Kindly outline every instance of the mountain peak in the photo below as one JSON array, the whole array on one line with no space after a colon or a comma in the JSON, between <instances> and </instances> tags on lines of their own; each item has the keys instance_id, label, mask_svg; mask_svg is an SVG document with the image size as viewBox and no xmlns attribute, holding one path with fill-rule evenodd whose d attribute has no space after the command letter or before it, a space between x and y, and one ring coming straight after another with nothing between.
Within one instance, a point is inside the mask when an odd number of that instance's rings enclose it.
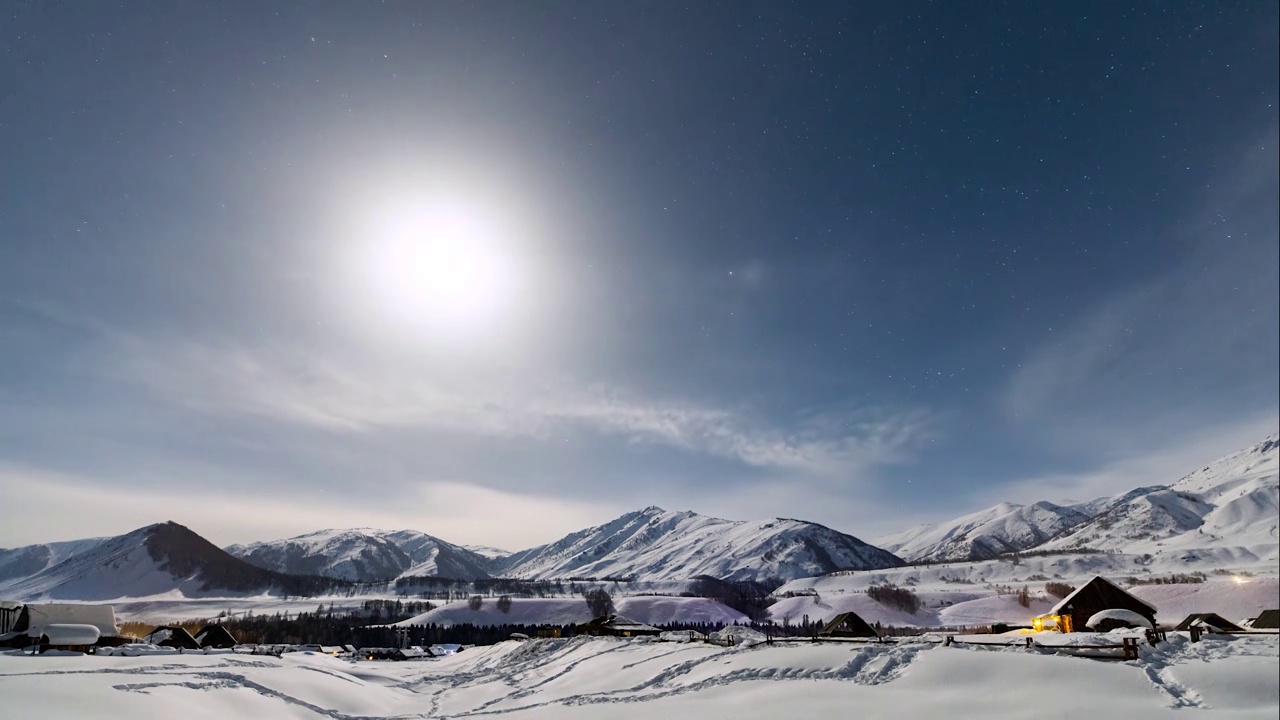
<instances>
[{"instance_id":1,"label":"mountain peak","mask_svg":"<svg viewBox=\"0 0 1280 720\"><path fill-rule=\"evenodd\" d=\"M503 559L494 571L503 576L527 579L577 578L630 578L650 580L684 579L703 575L729 580L782 580L848 569L877 569L902 565L902 561L890 553L852 537L817 524L791 520L735 521L700 515L691 511L668 511L653 506L626 514L599 526L575 532L554 543L520 552Z\"/></svg>"}]
</instances>

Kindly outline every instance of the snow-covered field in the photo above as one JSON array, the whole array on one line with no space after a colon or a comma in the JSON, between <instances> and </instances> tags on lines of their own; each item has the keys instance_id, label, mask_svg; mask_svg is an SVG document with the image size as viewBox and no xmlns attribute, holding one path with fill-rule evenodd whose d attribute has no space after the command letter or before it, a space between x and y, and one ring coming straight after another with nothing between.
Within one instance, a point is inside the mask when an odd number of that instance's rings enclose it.
<instances>
[{"instance_id":1,"label":"snow-covered field","mask_svg":"<svg viewBox=\"0 0 1280 720\"><path fill-rule=\"evenodd\" d=\"M801 644L726 648L710 645L599 638L506 642L442 658L402 663L354 662L306 652L273 656L183 654L148 657L40 657L0 655L0 692L6 717L63 717L144 720L151 718L432 718L501 714L513 718L743 718L884 716L921 717L1045 718L1085 712L1097 717L1164 718L1181 709L1203 708L1227 718L1274 718L1280 699L1280 637L1262 636L1210 639L1194 645L1182 634L1170 634L1170 641L1154 648L1144 645L1138 661L1107 662L1039 653L1020 648L963 648L916 642L895 645Z\"/></svg>"}]
</instances>

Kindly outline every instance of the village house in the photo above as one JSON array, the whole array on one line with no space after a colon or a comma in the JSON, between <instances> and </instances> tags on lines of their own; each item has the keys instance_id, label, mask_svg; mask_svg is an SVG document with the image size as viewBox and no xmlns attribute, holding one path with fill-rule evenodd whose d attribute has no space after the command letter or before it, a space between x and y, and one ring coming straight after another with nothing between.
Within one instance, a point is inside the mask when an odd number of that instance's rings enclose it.
<instances>
[{"instance_id":1,"label":"village house","mask_svg":"<svg viewBox=\"0 0 1280 720\"><path fill-rule=\"evenodd\" d=\"M1057 630L1061 632L1084 632L1094 616L1105 611L1120 610L1129 611L1149 623L1151 628L1155 628L1155 608L1100 576L1095 577L1066 596L1047 613L1033 619L1034 630ZM1105 631L1108 627L1096 627L1092 628ZM1111 624L1121 621L1115 620Z\"/></svg>"},{"instance_id":2,"label":"village house","mask_svg":"<svg viewBox=\"0 0 1280 720\"><path fill-rule=\"evenodd\" d=\"M837 615L822 628L818 635L822 637L845 638L878 638L879 634L874 628L854 612L845 612Z\"/></svg>"},{"instance_id":3,"label":"village house","mask_svg":"<svg viewBox=\"0 0 1280 720\"><path fill-rule=\"evenodd\" d=\"M0 647L27 647L38 644L42 649L76 649L87 651L95 645L120 645L126 640L119 637L112 605L100 605L65 603L25 604L6 602L1 605L0 619L8 630L0 635Z\"/></svg>"},{"instance_id":4,"label":"village house","mask_svg":"<svg viewBox=\"0 0 1280 720\"><path fill-rule=\"evenodd\" d=\"M198 650L201 646L186 629L180 626L162 626L156 628L143 638L143 642L157 646L175 648L183 650Z\"/></svg>"},{"instance_id":5,"label":"village house","mask_svg":"<svg viewBox=\"0 0 1280 720\"><path fill-rule=\"evenodd\" d=\"M200 648L229 649L238 644L234 636L222 625L213 624L205 626L198 631L194 637Z\"/></svg>"}]
</instances>

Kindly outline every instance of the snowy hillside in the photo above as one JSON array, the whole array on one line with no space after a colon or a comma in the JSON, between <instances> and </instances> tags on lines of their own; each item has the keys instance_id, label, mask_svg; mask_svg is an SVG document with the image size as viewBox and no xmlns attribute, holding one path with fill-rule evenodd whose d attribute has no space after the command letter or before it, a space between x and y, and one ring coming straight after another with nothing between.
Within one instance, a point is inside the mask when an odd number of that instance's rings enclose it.
<instances>
[{"instance_id":1,"label":"snowy hillside","mask_svg":"<svg viewBox=\"0 0 1280 720\"><path fill-rule=\"evenodd\" d=\"M489 546L479 545L458 545L462 548L488 559L494 559L503 557L513 554L509 551Z\"/></svg>"},{"instance_id":2,"label":"snowy hillside","mask_svg":"<svg viewBox=\"0 0 1280 720\"><path fill-rule=\"evenodd\" d=\"M702 575L731 580L787 579L839 570L891 567L903 564L898 557L855 538L814 523L787 519L760 521L731 521L699 515L692 512L669 512L655 506L621 516L610 523L571 534L559 541L512 555L495 563L494 574L510 577L537 579L580 577L632 577L640 579L684 579Z\"/></svg>"},{"instance_id":3,"label":"snowy hillside","mask_svg":"<svg viewBox=\"0 0 1280 720\"><path fill-rule=\"evenodd\" d=\"M490 577L486 570L490 559L471 550L456 546L424 533L411 530L389 531L361 528L342 530L325 530L296 537L227 547L226 551L256 566L282 573L301 575L318 575L363 582L392 580L403 575L444 577L467 580Z\"/></svg>"},{"instance_id":4,"label":"snowy hillside","mask_svg":"<svg viewBox=\"0 0 1280 720\"><path fill-rule=\"evenodd\" d=\"M1030 505L1004 503L943 523L927 525L876 540L875 544L910 562L921 561L941 562L991 559L1001 554L1030 549L1067 530L1088 521L1091 517L1075 507L1055 505L1046 501Z\"/></svg>"},{"instance_id":5,"label":"snowy hillside","mask_svg":"<svg viewBox=\"0 0 1280 720\"><path fill-rule=\"evenodd\" d=\"M912 563L933 563L989 559L1012 552L1086 549L1139 555L1177 553L1189 561L1200 559L1228 564L1280 558L1280 481L1276 472L1280 446L1274 434L1262 442L1214 462L1168 486L1141 487L1120 494L1070 506L1043 502L1026 505L1005 503L947 521L919 527L877 539L874 543Z\"/></svg>"},{"instance_id":6,"label":"snowy hillside","mask_svg":"<svg viewBox=\"0 0 1280 720\"><path fill-rule=\"evenodd\" d=\"M272 591L300 594L330 589L339 581L317 578L287 576L258 568L231 556L183 526L171 522L148 526L120 536L104 539L28 577L14 579L0 585L0 595L24 600L37 599L97 600L172 594L191 597L214 594L257 594Z\"/></svg>"},{"instance_id":7,"label":"snowy hillside","mask_svg":"<svg viewBox=\"0 0 1280 720\"><path fill-rule=\"evenodd\" d=\"M107 538L86 539L33 545L10 549L0 549L0 585L9 582L34 575L73 556L92 549L101 544Z\"/></svg>"},{"instance_id":8,"label":"snowy hillside","mask_svg":"<svg viewBox=\"0 0 1280 720\"><path fill-rule=\"evenodd\" d=\"M1274 434L1257 445L1220 459L1168 486L1131 497L1123 496L1088 522L1045 544L1044 549L1088 548L1146 554L1168 553L1202 549L1210 552L1238 548L1257 555L1275 557L1280 539L1280 477L1277 473L1277 458L1280 453L1280 444Z\"/></svg>"}]
</instances>

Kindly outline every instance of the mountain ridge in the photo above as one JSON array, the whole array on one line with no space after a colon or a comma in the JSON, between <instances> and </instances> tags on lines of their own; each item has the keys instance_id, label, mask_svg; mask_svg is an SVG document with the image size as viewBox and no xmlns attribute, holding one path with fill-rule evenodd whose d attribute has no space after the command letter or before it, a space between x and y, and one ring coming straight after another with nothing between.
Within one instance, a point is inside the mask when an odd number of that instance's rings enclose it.
<instances>
[{"instance_id":1,"label":"mountain ridge","mask_svg":"<svg viewBox=\"0 0 1280 720\"><path fill-rule=\"evenodd\" d=\"M1168 485L1146 486L1083 503L1061 505L1045 501L1027 504L1003 503L950 520L916 528L869 543L817 523L789 518L739 521L650 506L566 535L554 542L508 554L484 546L463 547L415 530L329 529L291 538L218 548L192 530L172 522L154 524L117 536L0 549L0 596L94 599L178 592L186 594L279 592L304 595L321 588L348 587L355 582L386 582L411 575L471 580L500 577L516 579L623 578L639 580L688 580L699 576L761 582L785 581L843 570L885 569L915 563L979 561L1022 551L1085 552L1102 551L1189 558L1280 557L1280 444L1275 433L1257 444L1218 459Z\"/></svg>"},{"instance_id":2,"label":"mountain ridge","mask_svg":"<svg viewBox=\"0 0 1280 720\"><path fill-rule=\"evenodd\" d=\"M1280 511L1280 482L1277 478L1277 459L1280 455L1280 442L1275 433L1253 445L1222 457L1168 485L1146 486L1072 505L1058 505L1045 501L1024 505L1004 503L951 519L876 538L873 542L915 563L987 560L1002 554L1032 550L1078 551L1083 550L1121 551L1145 554L1174 549L1220 549L1266 547L1277 542L1280 526L1275 520ZM1050 511L1031 518L1027 510L1033 508ZM1026 522L1020 526L1009 520L1015 516Z\"/></svg>"}]
</instances>

